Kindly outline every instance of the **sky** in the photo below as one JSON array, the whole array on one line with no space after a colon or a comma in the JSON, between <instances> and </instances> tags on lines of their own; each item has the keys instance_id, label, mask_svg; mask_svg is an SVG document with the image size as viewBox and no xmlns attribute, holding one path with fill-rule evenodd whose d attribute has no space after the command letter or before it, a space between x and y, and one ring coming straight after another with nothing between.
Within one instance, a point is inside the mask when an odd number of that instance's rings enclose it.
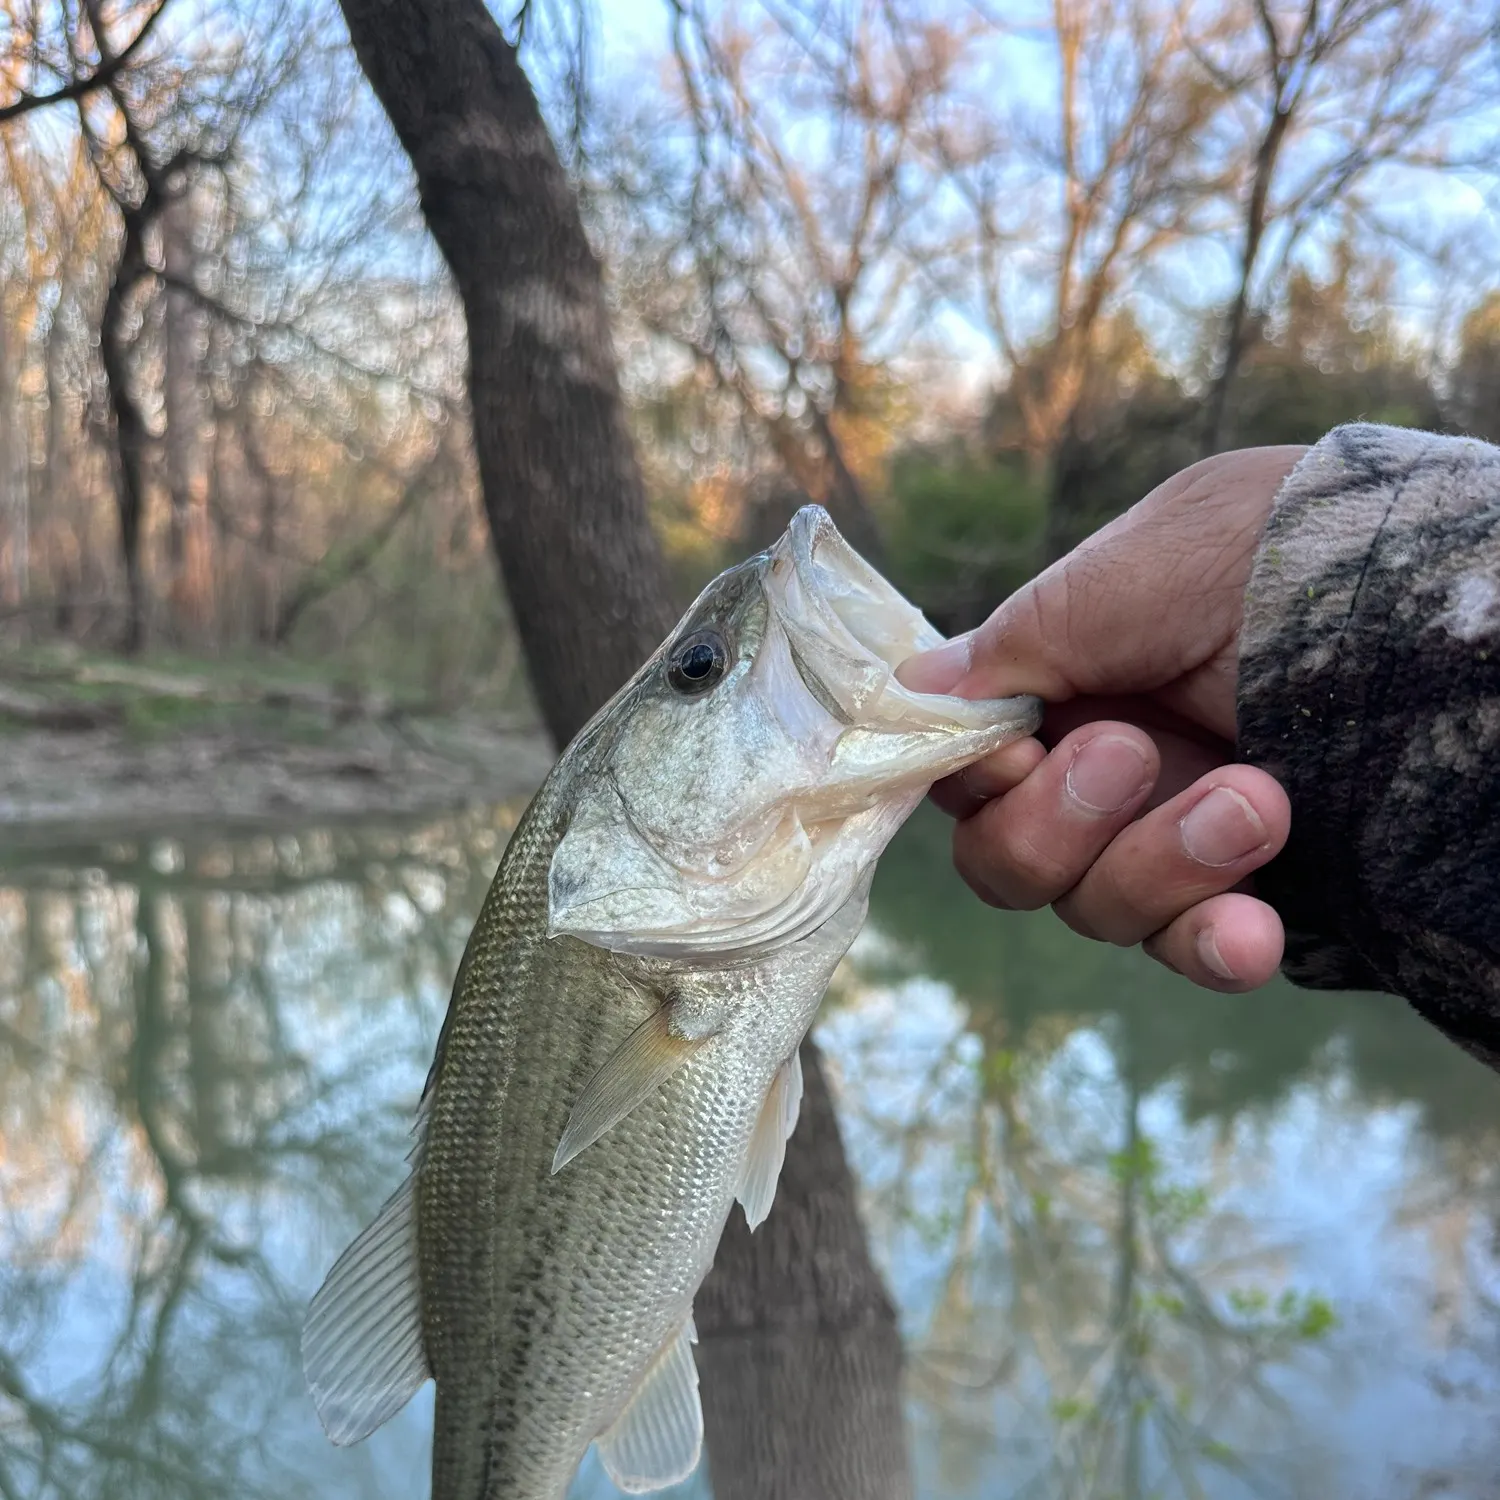
<instances>
[{"instance_id":1,"label":"sky","mask_svg":"<svg viewBox=\"0 0 1500 1500\"><path fill-rule=\"evenodd\" d=\"M1398 327L1417 342L1451 352L1455 305L1470 306L1500 282L1500 221L1493 184L1478 173L1442 175L1392 170L1371 187L1377 210L1398 232L1393 244L1398 266L1392 305ZM1180 305L1184 301L1200 309L1224 304L1233 293L1235 270L1232 241L1197 242L1163 259L1157 297L1147 288L1134 300L1138 316L1167 359L1180 363L1190 357ZM670 0L595 0L595 84L606 91L620 79L649 77L669 50ZM1046 38L1033 29L1032 38L1006 42L1000 68L1007 99L1044 105L1057 94L1055 54ZM993 377L997 364L989 335L949 309L934 328L950 346L957 366L979 382ZM1495 107L1451 134L1453 147L1467 149L1500 137L1500 97ZM1435 232L1453 248L1448 266L1436 265L1410 245L1431 245ZM1031 0L1002 1L992 8L1006 20L1031 15ZM1329 233L1308 245L1305 262L1315 269L1326 266ZM933 11L938 0L914 0L909 8L915 24ZM1274 231L1267 246L1268 257L1277 253ZM1466 9L1474 0L1455 0Z\"/></svg>"},{"instance_id":2,"label":"sky","mask_svg":"<svg viewBox=\"0 0 1500 1500\"><path fill-rule=\"evenodd\" d=\"M1415 339L1429 342L1445 305L1468 306L1500 281L1500 222L1489 186L1476 177L1392 174L1378 196L1380 211L1418 241L1435 226L1464 250L1448 267L1436 267L1415 252L1402 251L1394 298L1398 322ZM1234 285L1231 241L1194 241L1162 259L1155 282L1134 290L1130 306L1165 358L1181 367L1190 355L1194 323L1182 313L1224 304ZM588 6L592 32L592 85L599 96L641 96L668 79L671 0L579 0ZM1045 107L1058 88L1055 52L1043 26L998 44L993 64L998 99ZM947 378L959 386L983 387L1002 374L990 334L959 307L940 307L922 332L947 358ZM348 164L359 181L341 184L338 162L324 164L332 216L372 186L363 174L364 151ZM416 243L398 231L384 244L366 246L366 257L408 259ZM232 0L232 10L251 28L262 23L274 0ZM949 0L902 0L914 24L955 7ZM1466 128L1475 141L1490 133L1500 139L1500 103ZM1033 13L1038 0L995 0L995 10L1008 21ZM1023 320L1039 317L1038 293L1022 280L1015 299ZM177 15L223 14L212 0L188 0ZM339 26L334 6L326 0L311 0L332 28ZM570 0L536 0L564 16ZM752 13L757 0L721 0ZM1317 268L1320 248L1313 244L1307 260ZM508 0L494 6L503 18L513 8ZM400 193L402 186L393 179L383 191ZM1453 318L1448 318L1446 337L1451 341Z\"/></svg>"}]
</instances>

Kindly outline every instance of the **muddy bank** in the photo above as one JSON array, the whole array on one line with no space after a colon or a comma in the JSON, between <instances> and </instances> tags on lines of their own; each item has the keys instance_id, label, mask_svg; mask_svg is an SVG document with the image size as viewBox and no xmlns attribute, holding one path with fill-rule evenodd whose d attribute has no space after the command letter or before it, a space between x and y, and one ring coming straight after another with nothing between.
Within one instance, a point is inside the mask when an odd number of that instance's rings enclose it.
<instances>
[{"instance_id":1,"label":"muddy bank","mask_svg":"<svg viewBox=\"0 0 1500 1500\"><path fill-rule=\"evenodd\" d=\"M97 829L148 823L167 831L202 820L227 823L303 825L369 815L404 816L525 797L540 783L554 757L545 737L534 731L490 727L480 719L359 721L318 739L291 737L266 727L187 728L145 739L121 727L82 729L11 729L0 736L0 840L32 840L62 826Z\"/></svg>"}]
</instances>

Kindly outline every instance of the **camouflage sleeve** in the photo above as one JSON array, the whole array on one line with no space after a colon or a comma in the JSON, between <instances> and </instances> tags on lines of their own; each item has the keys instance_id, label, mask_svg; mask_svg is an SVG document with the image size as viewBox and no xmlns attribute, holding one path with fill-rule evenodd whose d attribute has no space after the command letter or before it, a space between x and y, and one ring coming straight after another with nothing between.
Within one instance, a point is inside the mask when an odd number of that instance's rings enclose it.
<instances>
[{"instance_id":1,"label":"camouflage sleeve","mask_svg":"<svg viewBox=\"0 0 1500 1500\"><path fill-rule=\"evenodd\" d=\"M1297 983L1316 988L1374 989L1399 994L1471 1052L1500 1068L1500 524L1500 450L1481 442L1371 425L1337 428L1309 452L1285 483L1260 544L1247 595L1238 690L1240 755L1279 778L1289 793L1294 816L1287 849L1258 878L1258 888L1280 913L1287 929L1286 973Z\"/></svg>"}]
</instances>

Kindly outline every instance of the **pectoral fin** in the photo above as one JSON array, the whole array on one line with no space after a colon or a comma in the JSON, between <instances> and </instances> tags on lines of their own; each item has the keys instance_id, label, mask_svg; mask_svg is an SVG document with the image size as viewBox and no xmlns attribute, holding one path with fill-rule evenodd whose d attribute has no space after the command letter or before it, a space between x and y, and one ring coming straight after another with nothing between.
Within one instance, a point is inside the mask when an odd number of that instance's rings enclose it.
<instances>
[{"instance_id":1,"label":"pectoral fin","mask_svg":"<svg viewBox=\"0 0 1500 1500\"><path fill-rule=\"evenodd\" d=\"M402 1408L429 1376L423 1337L416 1245L415 1173L386 1203L375 1219L341 1255L311 1303L300 1341L304 1371L320 1420L331 1442L343 1446L362 1440Z\"/></svg>"},{"instance_id":2,"label":"pectoral fin","mask_svg":"<svg viewBox=\"0 0 1500 1500\"><path fill-rule=\"evenodd\" d=\"M661 1351L621 1416L597 1441L600 1458L612 1481L626 1493L640 1493L661 1488L684 1480L697 1466L702 1444L703 1424L697 1373L691 1349L696 1336L691 1317Z\"/></svg>"},{"instance_id":3,"label":"pectoral fin","mask_svg":"<svg viewBox=\"0 0 1500 1500\"><path fill-rule=\"evenodd\" d=\"M798 1121L803 1091L803 1078L799 1052L794 1052L777 1072L761 1109L736 1194L744 1210L748 1225L753 1231L766 1218L772 1205L784 1160L786 1144Z\"/></svg>"},{"instance_id":4,"label":"pectoral fin","mask_svg":"<svg viewBox=\"0 0 1500 1500\"><path fill-rule=\"evenodd\" d=\"M688 1040L674 1035L669 1028L669 1010L664 1006L638 1027L616 1050L588 1083L575 1104L557 1148L551 1170L554 1175L581 1152L596 1141L664 1083L707 1039Z\"/></svg>"}]
</instances>

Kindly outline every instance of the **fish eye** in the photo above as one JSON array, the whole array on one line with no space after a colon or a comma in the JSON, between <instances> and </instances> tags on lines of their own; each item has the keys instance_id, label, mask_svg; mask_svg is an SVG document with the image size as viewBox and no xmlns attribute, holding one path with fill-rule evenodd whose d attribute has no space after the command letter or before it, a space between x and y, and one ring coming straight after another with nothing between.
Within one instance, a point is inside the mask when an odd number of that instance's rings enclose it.
<instances>
[{"instance_id":1,"label":"fish eye","mask_svg":"<svg viewBox=\"0 0 1500 1500\"><path fill-rule=\"evenodd\" d=\"M721 680L727 670L728 652L724 640L717 632L705 629L694 632L682 640L671 652L667 674L668 680L674 691L684 695L699 695L709 690Z\"/></svg>"}]
</instances>

